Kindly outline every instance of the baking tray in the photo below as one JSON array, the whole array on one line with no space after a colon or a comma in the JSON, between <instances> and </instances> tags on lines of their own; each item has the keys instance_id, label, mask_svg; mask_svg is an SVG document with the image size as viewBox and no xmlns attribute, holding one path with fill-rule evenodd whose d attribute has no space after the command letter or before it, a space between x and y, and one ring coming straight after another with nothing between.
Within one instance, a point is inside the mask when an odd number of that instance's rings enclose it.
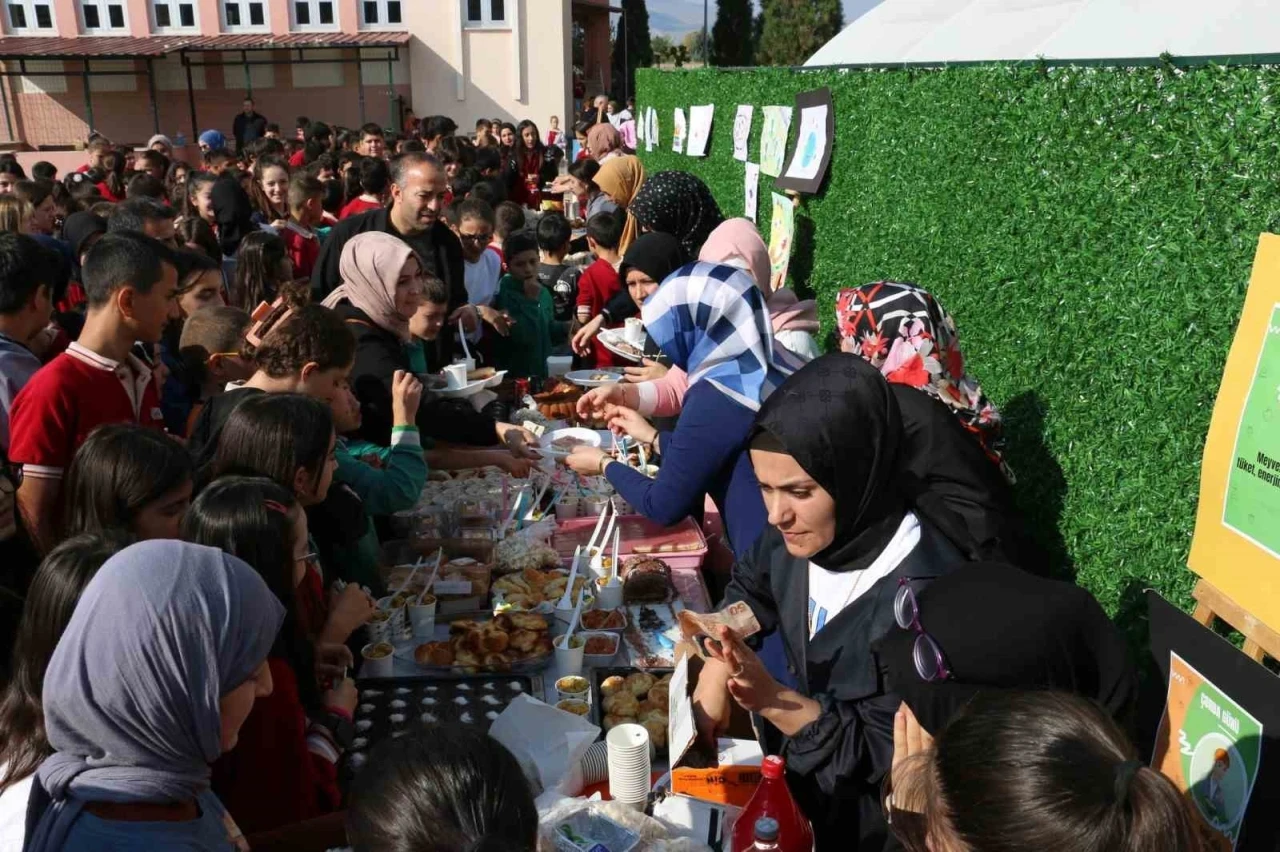
<instances>
[{"instance_id":1,"label":"baking tray","mask_svg":"<svg viewBox=\"0 0 1280 852\"><path fill-rule=\"evenodd\" d=\"M634 667L646 671L673 668L676 662L676 640L663 635L677 627L678 613L686 607L678 600L668 604L632 604L625 607L627 615L627 626L622 633L623 647Z\"/></svg>"},{"instance_id":2,"label":"baking tray","mask_svg":"<svg viewBox=\"0 0 1280 852\"><path fill-rule=\"evenodd\" d=\"M447 679L417 676L358 679L357 684L359 699L355 713L356 739L340 761L340 774L348 780L359 771L371 750L380 742L402 731L407 734L426 724L463 724L487 732L493 721L518 694L525 693L540 700L543 694L543 682L541 676L522 674L495 674L460 677ZM405 717L402 721L392 722L392 714ZM457 703L456 698L466 698L466 704ZM405 707L393 706L393 702L403 702ZM423 713L430 713L433 719L424 718Z\"/></svg>"},{"instance_id":3,"label":"baking tray","mask_svg":"<svg viewBox=\"0 0 1280 852\"><path fill-rule=\"evenodd\" d=\"M671 668L665 668L644 670L631 666L614 666L593 668L589 678L590 684L590 705L588 717L593 723L601 728L601 739L606 733L603 728L603 722L605 714L603 710L603 698L600 687L604 680L613 676L619 676L626 677L630 675L642 673L652 675L656 680L675 671ZM658 755L664 756L668 753L665 745L656 749Z\"/></svg>"}]
</instances>

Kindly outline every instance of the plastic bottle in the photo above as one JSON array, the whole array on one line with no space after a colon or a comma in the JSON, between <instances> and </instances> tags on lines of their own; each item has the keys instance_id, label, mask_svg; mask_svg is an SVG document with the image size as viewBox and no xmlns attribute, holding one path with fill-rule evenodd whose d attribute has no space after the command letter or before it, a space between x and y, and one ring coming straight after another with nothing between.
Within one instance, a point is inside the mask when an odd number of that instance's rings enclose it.
<instances>
[{"instance_id":1,"label":"plastic bottle","mask_svg":"<svg viewBox=\"0 0 1280 852\"><path fill-rule=\"evenodd\" d=\"M784 760L778 756L771 755L764 758L761 767L762 780L751 798L738 817L733 831L732 846L734 851L755 848L757 824L765 817L777 822L778 831L775 843L768 848L783 852L813 852L814 842L812 827L792 795L786 782Z\"/></svg>"},{"instance_id":2,"label":"plastic bottle","mask_svg":"<svg viewBox=\"0 0 1280 852\"><path fill-rule=\"evenodd\" d=\"M780 830L777 821L770 817L762 817L755 822L754 829L754 841L747 852L772 852L779 849L778 842Z\"/></svg>"}]
</instances>

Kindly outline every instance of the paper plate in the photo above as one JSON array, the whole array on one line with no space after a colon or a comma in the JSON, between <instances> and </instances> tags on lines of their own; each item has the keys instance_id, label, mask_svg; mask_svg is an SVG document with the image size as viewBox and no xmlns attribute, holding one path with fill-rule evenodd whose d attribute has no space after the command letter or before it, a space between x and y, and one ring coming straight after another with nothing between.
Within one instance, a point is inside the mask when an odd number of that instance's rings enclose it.
<instances>
[{"instance_id":1,"label":"paper plate","mask_svg":"<svg viewBox=\"0 0 1280 852\"><path fill-rule=\"evenodd\" d=\"M626 343L622 335L613 330L607 329L599 332L596 337L597 341L613 354L630 361L638 363L642 361L644 357Z\"/></svg>"},{"instance_id":2,"label":"paper plate","mask_svg":"<svg viewBox=\"0 0 1280 852\"><path fill-rule=\"evenodd\" d=\"M558 449L553 445L557 440L568 439L577 444L584 444L594 447L600 447L601 439L599 433L594 430L578 427L559 429L546 433L540 440L540 452L554 458L564 458L571 453L573 449Z\"/></svg>"},{"instance_id":3,"label":"paper plate","mask_svg":"<svg viewBox=\"0 0 1280 852\"><path fill-rule=\"evenodd\" d=\"M615 371L597 370L579 370L570 372L565 375L566 379L582 387L591 388L620 383L623 379L623 374Z\"/></svg>"}]
</instances>

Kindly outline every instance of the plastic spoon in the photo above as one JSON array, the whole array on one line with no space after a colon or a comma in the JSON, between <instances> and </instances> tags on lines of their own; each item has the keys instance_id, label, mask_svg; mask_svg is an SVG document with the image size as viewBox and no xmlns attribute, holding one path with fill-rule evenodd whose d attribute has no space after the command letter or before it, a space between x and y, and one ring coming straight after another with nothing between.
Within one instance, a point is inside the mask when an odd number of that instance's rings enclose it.
<instances>
[{"instance_id":1,"label":"plastic spoon","mask_svg":"<svg viewBox=\"0 0 1280 852\"><path fill-rule=\"evenodd\" d=\"M606 501L602 507L594 529L586 547L589 552L594 546L603 524L606 513L612 508L612 501Z\"/></svg>"},{"instance_id":2,"label":"plastic spoon","mask_svg":"<svg viewBox=\"0 0 1280 852\"><path fill-rule=\"evenodd\" d=\"M608 582L608 586L617 586L618 580L619 554L618 556L620 533L620 527L614 531L612 560L610 568L610 574Z\"/></svg>"},{"instance_id":3,"label":"plastic spoon","mask_svg":"<svg viewBox=\"0 0 1280 852\"><path fill-rule=\"evenodd\" d=\"M421 603L422 597L429 593L433 586L438 574L440 568L442 564L443 554L443 547L438 548L436 560L431 574L423 590L418 597L419 603Z\"/></svg>"},{"instance_id":4,"label":"plastic spoon","mask_svg":"<svg viewBox=\"0 0 1280 852\"><path fill-rule=\"evenodd\" d=\"M465 356L468 361L473 361L473 359L468 346L466 333L461 319L459 319L458 324L459 337L461 341Z\"/></svg>"},{"instance_id":5,"label":"plastic spoon","mask_svg":"<svg viewBox=\"0 0 1280 852\"><path fill-rule=\"evenodd\" d=\"M571 639L578 625L586 591L585 584L578 596L578 599L573 611L569 624L563 639L563 648L567 649L571 648Z\"/></svg>"},{"instance_id":6,"label":"plastic spoon","mask_svg":"<svg viewBox=\"0 0 1280 852\"><path fill-rule=\"evenodd\" d=\"M425 556L420 556L413 565L411 572L396 592L391 595L388 601L388 607L391 601L395 597L403 593L410 583L417 572L424 563L426 558Z\"/></svg>"},{"instance_id":7,"label":"plastic spoon","mask_svg":"<svg viewBox=\"0 0 1280 852\"><path fill-rule=\"evenodd\" d=\"M557 604L557 608L562 609L568 609L572 604L572 600L571 593L577 576L582 549L581 546L576 547L570 573L564 593Z\"/></svg>"},{"instance_id":8,"label":"plastic spoon","mask_svg":"<svg viewBox=\"0 0 1280 852\"><path fill-rule=\"evenodd\" d=\"M605 530L604 535L600 542L600 555L602 559L610 542L614 536L614 527L618 516L615 510L610 516L609 522ZM611 499L607 504L612 507Z\"/></svg>"}]
</instances>

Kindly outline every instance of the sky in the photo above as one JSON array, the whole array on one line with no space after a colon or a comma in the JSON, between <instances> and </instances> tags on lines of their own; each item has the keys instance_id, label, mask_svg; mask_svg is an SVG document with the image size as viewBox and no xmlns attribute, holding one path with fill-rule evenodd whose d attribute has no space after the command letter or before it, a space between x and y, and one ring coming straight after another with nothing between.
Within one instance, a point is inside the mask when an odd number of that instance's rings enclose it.
<instances>
[{"instance_id":1,"label":"sky","mask_svg":"<svg viewBox=\"0 0 1280 852\"><path fill-rule=\"evenodd\" d=\"M651 33L679 37L692 30L701 29L703 22L703 0L647 0L646 5L649 13ZM871 8L878 4L881 0L843 0L846 25ZM707 0L709 20L709 25L714 24L716 12L716 0Z\"/></svg>"}]
</instances>

